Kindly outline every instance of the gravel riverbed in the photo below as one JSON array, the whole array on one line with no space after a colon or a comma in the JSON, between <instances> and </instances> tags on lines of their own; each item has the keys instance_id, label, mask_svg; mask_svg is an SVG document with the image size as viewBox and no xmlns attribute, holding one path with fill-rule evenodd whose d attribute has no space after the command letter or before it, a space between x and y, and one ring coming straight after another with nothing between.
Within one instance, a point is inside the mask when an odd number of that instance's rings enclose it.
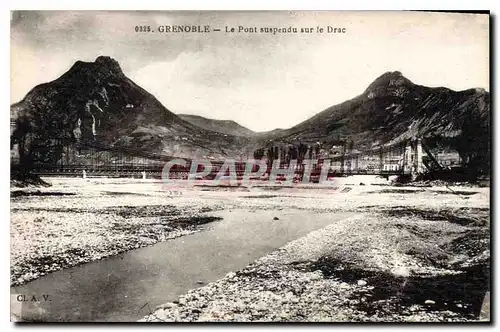
<instances>
[{"instance_id":1,"label":"gravel riverbed","mask_svg":"<svg viewBox=\"0 0 500 332\"><path fill-rule=\"evenodd\" d=\"M210 215L209 211L218 210L217 206L171 204L168 194L160 193L157 197L131 192L112 192L112 185L108 184L102 190L89 192L88 188L82 187L69 189L61 186L55 186L50 188L26 190L15 190L11 196L11 286L20 285L52 272L154 244L158 242L194 233L203 229L209 223L221 219Z\"/></svg>"},{"instance_id":2,"label":"gravel riverbed","mask_svg":"<svg viewBox=\"0 0 500 332\"><path fill-rule=\"evenodd\" d=\"M201 322L205 321L294 322L344 322L348 321L397 322L455 322L476 320L483 298L488 287L489 242L479 226L467 227L443 221L431 221L423 219L391 218L383 214L364 214L311 233L256 261L240 271L229 273L220 280L189 292L175 301L162 305L140 321L147 322ZM469 231L483 236L465 250L457 249L453 242ZM423 238L424 232L433 232L435 236Z\"/></svg>"},{"instance_id":3,"label":"gravel riverbed","mask_svg":"<svg viewBox=\"0 0 500 332\"><path fill-rule=\"evenodd\" d=\"M153 322L174 321L288 321L292 322L359 321L476 321L485 294L489 289L490 250L489 188L459 186L395 187L382 183L371 184L365 179L339 179L336 185L324 188L301 186L292 187L263 185L246 188L220 188L208 186L165 188L160 181L123 179L62 179L48 179L52 188L11 188L11 285L19 285L54 271L96 260L209 228L212 222L217 222L217 211L245 209L248 213L265 215L279 222L282 212L297 210L324 216L342 211L356 212L356 216L337 221L324 228L314 231L255 261L242 270L229 272L225 277L191 290L175 300L150 311L141 321Z\"/></svg>"},{"instance_id":4,"label":"gravel riverbed","mask_svg":"<svg viewBox=\"0 0 500 332\"><path fill-rule=\"evenodd\" d=\"M395 188L380 194L379 199L371 199L372 204L363 204L364 200L346 201L345 210L359 211L359 215L333 224L294 241L238 271L230 272L220 280L190 291L176 300L162 305L143 318L141 322L203 322L207 321L266 322L461 322L478 320L483 299L489 288L490 245L489 208L477 193L467 192L462 196L455 195L452 200L442 194L431 194L432 200L411 189ZM389 200L395 197L406 196L407 201Z\"/></svg>"}]
</instances>

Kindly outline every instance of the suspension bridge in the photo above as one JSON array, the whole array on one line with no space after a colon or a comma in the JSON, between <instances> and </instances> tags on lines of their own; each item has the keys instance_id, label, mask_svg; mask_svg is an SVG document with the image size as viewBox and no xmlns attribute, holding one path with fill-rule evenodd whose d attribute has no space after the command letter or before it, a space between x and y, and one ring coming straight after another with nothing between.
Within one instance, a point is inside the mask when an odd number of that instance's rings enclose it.
<instances>
[{"instance_id":1,"label":"suspension bridge","mask_svg":"<svg viewBox=\"0 0 500 332\"><path fill-rule=\"evenodd\" d=\"M156 153L151 153L139 148L106 145L92 139L55 139L42 146L37 146L32 150L36 151L32 157L34 161L29 163L31 172L43 176L80 176L84 173L90 177L135 177L160 178L164 167L166 163L179 157ZM335 153L316 155L312 158L315 162L311 172L312 178L318 177L324 165L329 167L328 176L337 176L366 174L387 176L394 175L406 175L410 176L422 173L428 170L440 170L446 167L460 164L458 154L444 155L429 149L421 138L416 137L388 145L383 145L363 151L348 148L344 145L340 146ZM191 168L192 160L183 158L187 161L185 166L176 165L170 170L170 174L174 173L179 178L186 178ZM17 149L14 145L11 149L11 169L26 167L21 161L22 157L15 153ZM214 177L226 161L210 159L212 169L208 178ZM241 160L234 163L238 177L242 176L245 170L246 162ZM303 175L304 167L300 159L294 170L295 174ZM40 160L39 155L58 155L49 162ZM284 161L279 161L280 169L286 169L290 167ZM271 162L267 162L268 168L266 174L270 173Z\"/></svg>"}]
</instances>

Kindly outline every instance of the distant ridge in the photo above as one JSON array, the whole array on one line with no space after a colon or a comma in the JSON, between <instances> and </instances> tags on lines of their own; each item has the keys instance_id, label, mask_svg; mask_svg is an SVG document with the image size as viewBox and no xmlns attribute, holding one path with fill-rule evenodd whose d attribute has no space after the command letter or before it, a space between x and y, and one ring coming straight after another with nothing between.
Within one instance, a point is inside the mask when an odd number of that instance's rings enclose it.
<instances>
[{"instance_id":1,"label":"distant ridge","mask_svg":"<svg viewBox=\"0 0 500 332\"><path fill-rule=\"evenodd\" d=\"M177 114L180 118L192 124L204 129L225 134L237 136L254 136L256 133L232 120L219 120L207 118L201 116L188 114Z\"/></svg>"}]
</instances>

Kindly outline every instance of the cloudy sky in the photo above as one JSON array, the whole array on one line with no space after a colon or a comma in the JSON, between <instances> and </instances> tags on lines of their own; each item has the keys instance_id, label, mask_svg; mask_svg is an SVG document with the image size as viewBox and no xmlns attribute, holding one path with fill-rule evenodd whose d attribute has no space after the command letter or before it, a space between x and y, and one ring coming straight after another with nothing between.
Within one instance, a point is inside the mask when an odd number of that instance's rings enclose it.
<instances>
[{"instance_id":1,"label":"cloudy sky","mask_svg":"<svg viewBox=\"0 0 500 332\"><path fill-rule=\"evenodd\" d=\"M158 98L173 113L188 113L219 119L232 119L253 130L260 131L290 127L333 105L359 95L372 81L385 72L398 70L415 83L430 86L445 86L458 91L478 86L489 91L489 24L487 15L404 12L148 12L47 11L40 12L13 12L11 24L11 103L19 101L35 85L53 80L63 74L76 60L93 61L100 55L107 55L117 59L126 75ZM306 34L224 33L225 26L232 27L324 27L329 26L347 29L345 34ZM195 34L135 33L135 25L150 25L154 30L160 25L195 25L200 24L224 30L207 34Z\"/></svg>"}]
</instances>

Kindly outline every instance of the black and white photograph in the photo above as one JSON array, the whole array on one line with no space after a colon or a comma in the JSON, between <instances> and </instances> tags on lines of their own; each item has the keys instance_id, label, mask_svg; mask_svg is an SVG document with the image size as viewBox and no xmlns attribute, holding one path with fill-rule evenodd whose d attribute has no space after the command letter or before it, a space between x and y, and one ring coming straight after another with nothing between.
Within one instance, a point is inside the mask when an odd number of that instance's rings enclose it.
<instances>
[{"instance_id":1,"label":"black and white photograph","mask_svg":"<svg viewBox=\"0 0 500 332\"><path fill-rule=\"evenodd\" d=\"M10 12L10 222L10 279L10 321L18 323L116 322L167 323L490 323L491 261L490 212L492 159L490 80L490 12L382 11L90 10L14 10Z\"/></svg>"}]
</instances>

